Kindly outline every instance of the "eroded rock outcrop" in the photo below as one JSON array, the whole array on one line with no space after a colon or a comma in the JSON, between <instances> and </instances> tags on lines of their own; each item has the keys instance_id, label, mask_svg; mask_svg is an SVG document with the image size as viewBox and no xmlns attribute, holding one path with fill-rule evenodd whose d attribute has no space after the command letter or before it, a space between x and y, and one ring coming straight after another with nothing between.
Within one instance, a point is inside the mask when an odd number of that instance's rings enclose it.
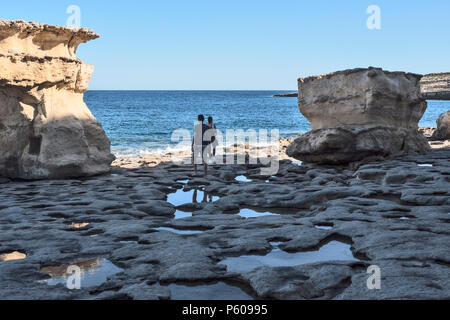
<instances>
[{"instance_id":1,"label":"eroded rock outcrop","mask_svg":"<svg viewBox=\"0 0 450 320\"><path fill-rule=\"evenodd\" d=\"M35 179L76 177L94 175L109 171L110 165L114 158L110 151L110 142L103 129L83 101L83 94L87 89L94 67L83 63L75 54L79 44L98 38L99 35L89 30L15 21L0 20L0 175L12 178Z\"/></svg>"},{"instance_id":2,"label":"eroded rock outcrop","mask_svg":"<svg viewBox=\"0 0 450 320\"><path fill-rule=\"evenodd\" d=\"M441 114L439 118L437 120L437 128L432 137L433 139L438 140L450 140L450 111L446 111L448 112Z\"/></svg>"},{"instance_id":3,"label":"eroded rock outcrop","mask_svg":"<svg viewBox=\"0 0 450 320\"><path fill-rule=\"evenodd\" d=\"M421 87L422 93L425 98L429 100L450 100L450 73L436 73L430 74L424 76L421 81Z\"/></svg>"},{"instance_id":4,"label":"eroded rock outcrop","mask_svg":"<svg viewBox=\"0 0 450 320\"><path fill-rule=\"evenodd\" d=\"M312 131L300 137L287 148L287 155L306 162L337 164L342 164L361 160L370 157L383 158L405 154L421 154L431 150L423 135L418 132L418 123L426 110L427 104L421 95L419 83L421 75L401 72L389 72L376 68L346 70L324 75L299 79L299 107L301 112L311 123Z\"/></svg>"}]
</instances>

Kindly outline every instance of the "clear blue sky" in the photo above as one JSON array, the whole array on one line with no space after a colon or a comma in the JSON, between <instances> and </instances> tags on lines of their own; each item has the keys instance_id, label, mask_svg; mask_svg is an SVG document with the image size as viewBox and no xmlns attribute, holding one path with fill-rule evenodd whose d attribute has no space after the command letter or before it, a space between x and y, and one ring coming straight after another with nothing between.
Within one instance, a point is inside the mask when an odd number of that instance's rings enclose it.
<instances>
[{"instance_id":1,"label":"clear blue sky","mask_svg":"<svg viewBox=\"0 0 450 320\"><path fill-rule=\"evenodd\" d=\"M39 0L23 0L19 1L2 1L1 18L30 20L44 23L65 25L68 17L66 10L69 5L75 4L81 8L81 24L101 34L102 38L80 46L78 54L86 63L95 65L96 69L90 85L90 89L138 89L161 90L168 89L205 90L261 89L292 90L296 88L296 78L356 67L378 66L386 69L425 73L450 71L450 0L331 0L255 1L251 0L201 1L88 0ZM381 8L382 30L369 30L366 26L367 15L366 10L369 5L377 5Z\"/></svg>"}]
</instances>

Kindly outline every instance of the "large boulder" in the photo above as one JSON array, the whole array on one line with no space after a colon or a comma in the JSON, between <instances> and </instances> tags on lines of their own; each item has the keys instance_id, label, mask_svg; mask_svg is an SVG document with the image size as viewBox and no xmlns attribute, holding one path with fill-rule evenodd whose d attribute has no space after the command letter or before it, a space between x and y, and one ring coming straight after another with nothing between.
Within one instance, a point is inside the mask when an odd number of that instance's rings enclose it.
<instances>
[{"instance_id":1,"label":"large boulder","mask_svg":"<svg viewBox=\"0 0 450 320\"><path fill-rule=\"evenodd\" d=\"M33 179L60 178L87 176L108 172L114 157L110 151L110 142L103 129L83 101L83 94L87 89L94 67L83 63L75 54L79 44L98 38L100 36L88 29L63 27L17 21L0 20L0 175L12 178Z\"/></svg>"},{"instance_id":2,"label":"large boulder","mask_svg":"<svg viewBox=\"0 0 450 320\"><path fill-rule=\"evenodd\" d=\"M343 164L362 160L370 157L383 158L405 154L421 154L431 150L425 137L418 130L418 123L426 110L427 104L421 95L419 83L422 76L415 74L400 72L390 72L375 68L346 70L324 75L299 79L299 107L301 112L311 123L312 131L300 137L291 144L286 151L288 155L302 161L327 164Z\"/></svg>"},{"instance_id":3,"label":"large boulder","mask_svg":"<svg viewBox=\"0 0 450 320\"><path fill-rule=\"evenodd\" d=\"M446 140L450 139L450 111L446 111L448 112L441 114L437 120L437 129L434 133L432 137L432 139L437 140Z\"/></svg>"}]
</instances>

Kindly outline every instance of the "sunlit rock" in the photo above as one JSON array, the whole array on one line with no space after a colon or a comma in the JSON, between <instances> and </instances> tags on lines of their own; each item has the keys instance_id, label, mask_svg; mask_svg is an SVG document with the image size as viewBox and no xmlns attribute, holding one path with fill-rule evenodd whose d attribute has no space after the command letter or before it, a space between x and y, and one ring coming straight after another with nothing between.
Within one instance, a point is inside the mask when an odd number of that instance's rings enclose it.
<instances>
[{"instance_id":1,"label":"sunlit rock","mask_svg":"<svg viewBox=\"0 0 450 320\"><path fill-rule=\"evenodd\" d=\"M415 74L400 72L390 72L375 68L366 68L341 71L330 74L299 79L299 107L301 112L311 123L312 131L300 137L288 147L287 154L302 161L309 162L337 164L358 161L369 157L384 158L392 156L407 154L421 154L429 151L429 146L423 135L418 133L418 123L426 110L427 104L421 95L419 83L421 76Z\"/></svg>"},{"instance_id":2,"label":"sunlit rock","mask_svg":"<svg viewBox=\"0 0 450 320\"><path fill-rule=\"evenodd\" d=\"M75 54L79 44L98 38L100 36L88 29L63 27L17 21L0 20L0 175L12 178L37 179L89 176L108 172L114 157L110 151L110 142L103 129L83 101L83 94L87 89L94 67L83 63Z\"/></svg>"}]
</instances>

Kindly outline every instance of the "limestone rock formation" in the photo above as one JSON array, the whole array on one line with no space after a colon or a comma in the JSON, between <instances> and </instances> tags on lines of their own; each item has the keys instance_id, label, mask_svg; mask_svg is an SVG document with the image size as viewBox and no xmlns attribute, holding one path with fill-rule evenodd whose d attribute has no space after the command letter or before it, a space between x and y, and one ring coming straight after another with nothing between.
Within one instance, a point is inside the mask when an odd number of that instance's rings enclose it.
<instances>
[{"instance_id":1,"label":"limestone rock formation","mask_svg":"<svg viewBox=\"0 0 450 320\"><path fill-rule=\"evenodd\" d=\"M330 164L343 164L360 160L370 157L383 158L405 154L421 154L431 150L423 135L418 132L418 123L426 110L427 104L421 95L419 83L421 76L415 74L400 72L390 72L375 68L366 68L341 71L330 74L299 79L299 107L301 112L311 123L312 131L300 137L291 144L287 150L288 155L306 162Z\"/></svg>"},{"instance_id":2,"label":"limestone rock formation","mask_svg":"<svg viewBox=\"0 0 450 320\"><path fill-rule=\"evenodd\" d=\"M95 175L109 171L110 165L114 158L110 151L110 142L103 129L83 101L83 94L87 89L94 67L83 63L75 54L79 44L98 38L99 35L85 28L74 28L54 26L29 22L0 20L0 175L12 178L32 179L63 178Z\"/></svg>"},{"instance_id":3,"label":"limestone rock formation","mask_svg":"<svg viewBox=\"0 0 450 320\"><path fill-rule=\"evenodd\" d=\"M433 139L438 140L450 140L450 111L446 111L448 112L441 114L439 118L437 120L437 129L434 133L432 137Z\"/></svg>"},{"instance_id":4,"label":"limestone rock formation","mask_svg":"<svg viewBox=\"0 0 450 320\"><path fill-rule=\"evenodd\" d=\"M421 81L420 86L421 84L421 90L424 97L428 100L450 100L450 73L435 73L433 74L429 74L424 76Z\"/></svg>"}]
</instances>

